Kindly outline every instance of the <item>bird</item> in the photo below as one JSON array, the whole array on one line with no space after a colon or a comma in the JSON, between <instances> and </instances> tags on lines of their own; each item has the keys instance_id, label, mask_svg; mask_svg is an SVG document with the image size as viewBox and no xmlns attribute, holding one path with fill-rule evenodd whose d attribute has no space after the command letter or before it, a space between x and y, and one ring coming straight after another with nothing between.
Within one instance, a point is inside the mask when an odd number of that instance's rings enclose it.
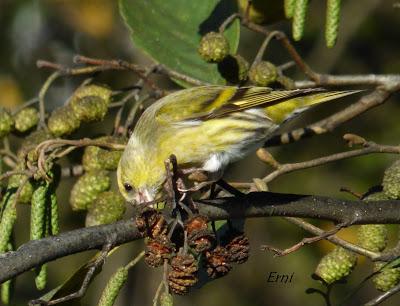
<instances>
[{"instance_id":1,"label":"bird","mask_svg":"<svg viewBox=\"0 0 400 306\"><path fill-rule=\"evenodd\" d=\"M258 148L284 124L312 106L359 92L359 90L327 91L320 88L285 90L276 90L266 87L243 87L208 85L179 90L159 99L147 108L140 117L131 135L119 162L117 173L118 186L122 195L129 202L137 205L154 201L163 193L163 186L166 180L165 161L174 153L180 169L196 169L207 172L214 180L221 178L224 170L230 163L241 159Z\"/></svg>"}]
</instances>

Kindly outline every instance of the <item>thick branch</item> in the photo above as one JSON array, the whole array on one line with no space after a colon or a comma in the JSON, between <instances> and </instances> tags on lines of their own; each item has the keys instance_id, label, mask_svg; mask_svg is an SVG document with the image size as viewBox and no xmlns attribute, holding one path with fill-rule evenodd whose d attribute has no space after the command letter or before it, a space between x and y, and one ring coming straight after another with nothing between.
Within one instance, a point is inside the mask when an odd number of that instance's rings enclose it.
<instances>
[{"instance_id":1,"label":"thick branch","mask_svg":"<svg viewBox=\"0 0 400 306\"><path fill-rule=\"evenodd\" d=\"M230 197L211 200L202 200L198 206L200 214L208 216L210 220L218 220L234 218L268 217L277 216L305 217L329 220L339 223L354 224L389 223L400 223L399 201L355 201L343 200L319 196L315 196L284 194L261 192L256 192L238 197ZM79 229L56 236L28 242L20 247L17 251L6 253L0 256L0 282L4 281L31 269L34 267L61 257L93 249L101 249L106 243L121 244L141 238L132 220L125 220L113 224Z\"/></svg>"}]
</instances>

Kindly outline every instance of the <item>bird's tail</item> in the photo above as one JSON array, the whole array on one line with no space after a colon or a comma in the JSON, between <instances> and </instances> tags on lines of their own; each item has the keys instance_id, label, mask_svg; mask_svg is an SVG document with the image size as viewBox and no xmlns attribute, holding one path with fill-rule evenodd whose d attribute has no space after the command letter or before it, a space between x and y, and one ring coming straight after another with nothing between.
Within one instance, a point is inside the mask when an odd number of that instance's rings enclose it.
<instances>
[{"instance_id":1,"label":"bird's tail","mask_svg":"<svg viewBox=\"0 0 400 306\"><path fill-rule=\"evenodd\" d=\"M277 104L270 106L265 109L267 115L277 124L281 124L292 119L304 111L310 108L311 106L329 101L350 95L363 91L361 90L346 90L344 91L318 91L304 92L304 95L297 96Z\"/></svg>"}]
</instances>

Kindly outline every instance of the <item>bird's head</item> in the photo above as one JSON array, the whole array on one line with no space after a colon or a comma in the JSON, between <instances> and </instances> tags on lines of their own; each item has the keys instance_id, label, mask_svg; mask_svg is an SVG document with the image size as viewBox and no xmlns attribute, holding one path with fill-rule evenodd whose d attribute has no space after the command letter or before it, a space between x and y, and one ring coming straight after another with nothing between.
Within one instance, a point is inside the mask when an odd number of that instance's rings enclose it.
<instances>
[{"instance_id":1,"label":"bird's head","mask_svg":"<svg viewBox=\"0 0 400 306\"><path fill-rule=\"evenodd\" d=\"M147 155L141 153L143 152L131 149L128 145L121 158L117 171L118 185L121 193L128 202L137 205L155 200L162 189L165 179L165 168L162 160L158 161L159 157L154 157Z\"/></svg>"}]
</instances>

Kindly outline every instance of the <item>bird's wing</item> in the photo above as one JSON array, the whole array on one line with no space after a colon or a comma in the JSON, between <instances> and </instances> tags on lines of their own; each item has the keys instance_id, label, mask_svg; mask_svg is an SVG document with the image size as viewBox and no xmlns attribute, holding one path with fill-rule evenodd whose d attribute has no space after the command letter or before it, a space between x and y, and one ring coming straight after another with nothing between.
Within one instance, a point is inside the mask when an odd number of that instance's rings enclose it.
<instances>
[{"instance_id":1,"label":"bird's wing","mask_svg":"<svg viewBox=\"0 0 400 306\"><path fill-rule=\"evenodd\" d=\"M307 89L274 91L270 88L264 87L245 87L239 88L231 86L205 86L201 88L197 87L176 92L164 98L156 114L157 120L162 121L175 122L196 121L200 120L202 121L222 117L233 112L241 111L252 108L272 106L290 99L296 97L304 96L323 91L323 89Z\"/></svg>"}]
</instances>

